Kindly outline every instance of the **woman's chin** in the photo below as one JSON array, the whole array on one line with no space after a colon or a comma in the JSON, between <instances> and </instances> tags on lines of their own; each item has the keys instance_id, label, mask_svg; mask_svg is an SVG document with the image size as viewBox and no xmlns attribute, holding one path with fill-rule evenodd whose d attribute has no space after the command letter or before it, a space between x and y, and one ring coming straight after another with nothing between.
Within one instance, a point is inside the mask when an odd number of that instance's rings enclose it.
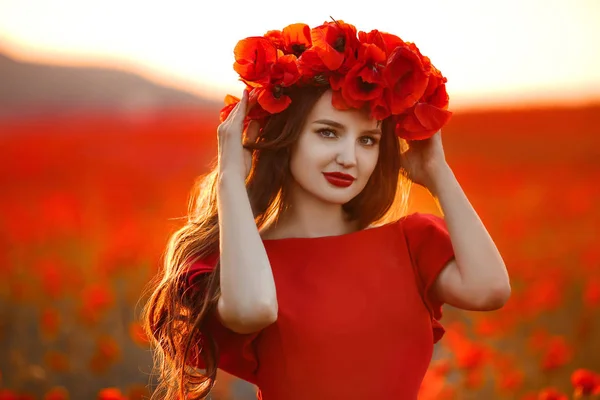
<instances>
[{"instance_id":1,"label":"woman's chin","mask_svg":"<svg viewBox=\"0 0 600 400\"><path fill-rule=\"evenodd\" d=\"M355 190L349 188L338 188L328 189L321 192L319 196L323 201L334 204L342 205L348 202L358 195Z\"/></svg>"}]
</instances>

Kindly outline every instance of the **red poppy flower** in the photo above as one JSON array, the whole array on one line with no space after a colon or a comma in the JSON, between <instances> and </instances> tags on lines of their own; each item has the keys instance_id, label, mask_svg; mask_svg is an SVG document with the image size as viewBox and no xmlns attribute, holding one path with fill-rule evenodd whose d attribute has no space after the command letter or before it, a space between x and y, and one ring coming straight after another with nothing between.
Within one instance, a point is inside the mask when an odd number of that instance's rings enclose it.
<instances>
[{"instance_id":1,"label":"red poppy flower","mask_svg":"<svg viewBox=\"0 0 600 400\"><path fill-rule=\"evenodd\" d=\"M447 109L449 102L449 97L446 90L446 85L447 80L438 69L431 65L430 68L430 72L428 84L424 94L421 100L419 101L428 103L442 109Z\"/></svg>"},{"instance_id":2,"label":"red poppy flower","mask_svg":"<svg viewBox=\"0 0 600 400\"><path fill-rule=\"evenodd\" d=\"M326 22L322 25L311 30L312 47L303 53L301 60L305 68L315 71L329 70L330 71L338 70L344 63L347 58L350 60L360 44L356 36L356 29L353 25L347 24L342 21Z\"/></svg>"},{"instance_id":3,"label":"red poppy flower","mask_svg":"<svg viewBox=\"0 0 600 400\"><path fill-rule=\"evenodd\" d=\"M240 99L235 96L228 94L227 94L224 101L225 105L221 110L220 113L220 122L221 122L225 121L232 111L233 109L240 100Z\"/></svg>"},{"instance_id":4,"label":"red poppy flower","mask_svg":"<svg viewBox=\"0 0 600 400\"><path fill-rule=\"evenodd\" d=\"M258 104L266 111L270 113L279 113L288 107L291 102L290 97L284 94L284 88L288 87L297 82L300 76L297 65L297 59L295 55L290 54L279 57L276 63L272 66L268 84L262 88L258 88Z\"/></svg>"},{"instance_id":5,"label":"red poppy flower","mask_svg":"<svg viewBox=\"0 0 600 400\"><path fill-rule=\"evenodd\" d=\"M351 108L351 107L344 99L342 95L341 90L335 90L333 91L332 92L332 103L333 107L339 110L347 110Z\"/></svg>"},{"instance_id":6,"label":"red poppy flower","mask_svg":"<svg viewBox=\"0 0 600 400\"><path fill-rule=\"evenodd\" d=\"M449 102L449 97L447 93L445 84L447 80L438 69L429 63L429 77L426 89L420 100L403 116L399 116L399 122L396 128L396 132L398 136L412 140L420 140L430 137L442 128L449 120L452 114L447 109Z\"/></svg>"},{"instance_id":7,"label":"red poppy flower","mask_svg":"<svg viewBox=\"0 0 600 400\"><path fill-rule=\"evenodd\" d=\"M299 58L304 51L311 47L312 44L310 27L308 25L301 23L292 24L283 29L282 33L283 45L283 50L285 54L292 54Z\"/></svg>"},{"instance_id":8,"label":"red poppy flower","mask_svg":"<svg viewBox=\"0 0 600 400\"><path fill-rule=\"evenodd\" d=\"M126 400L126 398L118 388L104 388L99 391L97 397L98 400Z\"/></svg>"},{"instance_id":9,"label":"red poppy flower","mask_svg":"<svg viewBox=\"0 0 600 400\"><path fill-rule=\"evenodd\" d=\"M254 87L268 84L271 67L277 60L278 52L276 48L270 40L264 37L249 37L238 42L234 50L235 62L233 66L235 70L246 84Z\"/></svg>"},{"instance_id":10,"label":"red poppy flower","mask_svg":"<svg viewBox=\"0 0 600 400\"><path fill-rule=\"evenodd\" d=\"M60 386L56 386L48 390L44 395L44 400L66 400L70 398L69 393L65 387Z\"/></svg>"},{"instance_id":11,"label":"red poppy flower","mask_svg":"<svg viewBox=\"0 0 600 400\"><path fill-rule=\"evenodd\" d=\"M572 345L562 336L556 336L551 338L547 346L544 350L541 363L541 367L543 371L554 370L563 366L572 360L573 352Z\"/></svg>"},{"instance_id":12,"label":"red poppy flower","mask_svg":"<svg viewBox=\"0 0 600 400\"><path fill-rule=\"evenodd\" d=\"M579 395L588 396L598 394L600 394L600 375L592 371L585 369L578 369L572 373L571 378L571 382L576 391Z\"/></svg>"},{"instance_id":13,"label":"red poppy flower","mask_svg":"<svg viewBox=\"0 0 600 400\"><path fill-rule=\"evenodd\" d=\"M443 126L448 122L452 113L441 109L426 103L418 103L408 112L398 117L395 131L398 136L408 140L421 140L426 139L434 135Z\"/></svg>"},{"instance_id":14,"label":"red poppy flower","mask_svg":"<svg viewBox=\"0 0 600 400\"><path fill-rule=\"evenodd\" d=\"M263 36L268 39L269 39L274 46L278 49L283 50L284 42L283 36L282 35L282 31L278 30L270 30Z\"/></svg>"},{"instance_id":15,"label":"red poppy flower","mask_svg":"<svg viewBox=\"0 0 600 400\"><path fill-rule=\"evenodd\" d=\"M248 102L251 108L244 122L244 128L245 130L251 120L255 120L261 123L261 126L264 125L264 119L271 115L271 114L262 108L257 102L260 89L247 88L250 92ZM240 99L235 96L228 94L225 98L225 105L220 112L220 122L223 122L229 116L233 109L240 100Z\"/></svg>"},{"instance_id":16,"label":"red poppy flower","mask_svg":"<svg viewBox=\"0 0 600 400\"><path fill-rule=\"evenodd\" d=\"M389 117L391 114L390 108L384 96L375 99L371 101L371 117L381 121Z\"/></svg>"},{"instance_id":17,"label":"red poppy flower","mask_svg":"<svg viewBox=\"0 0 600 400\"><path fill-rule=\"evenodd\" d=\"M385 76L389 90L387 92L387 99L393 114L401 114L414 105L424 94L428 84L428 71L421 56L408 45L404 44L395 48L389 57L385 72Z\"/></svg>"},{"instance_id":18,"label":"red poppy flower","mask_svg":"<svg viewBox=\"0 0 600 400\"><path fill-rule=\"evenodd\" d=\"M386 60L385 52L377 46L373 44L363 44L359 49L357 62L346 75L341 86L341 90L342 96L347 104L355 108L360 108L368 101L380 98L382 96L384 87L383 70L385 66Z\"/></svg>"},{"instance_id":19,"label":"red poppy flower","mask_svg":"<svg viewBox=\"0 0 600 400\"><path fill-rule=\"evenodd\" d=\"M556 388L550 387L551 388L546 388L541 391L540 392L538 396L538 400L568 400L568 397L563 393L559 392Z\"/></svg>"},{"instance_id":20,"label":"red poppy flower","mask_svg":"<svg viewBox=\"0 0 600 400\"><path fill-rule=\"evenodd\" d=\"M386 55L386 58L399 46L405 45L405 43L402 39L395 35L384 32L381 32L377 30L373 30L367 33L362 31L358 33L359 42L369 44L374 44L384 51Z\"/></svg>"}]
</instances>

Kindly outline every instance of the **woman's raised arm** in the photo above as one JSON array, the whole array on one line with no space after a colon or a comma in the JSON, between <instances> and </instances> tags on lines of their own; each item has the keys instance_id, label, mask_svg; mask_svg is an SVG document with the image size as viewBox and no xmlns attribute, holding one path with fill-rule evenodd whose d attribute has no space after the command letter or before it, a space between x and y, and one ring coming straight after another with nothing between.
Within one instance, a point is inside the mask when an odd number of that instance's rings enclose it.
<instances>
[{"instance_id":1,"label":"woman's raised arm","mask_svg":"<svg viewBox=\"0 0 600 400\"><path fill-rule=\"evenodd\" d=\"M246 189L245 181L251 167L251 153L243 148L242 141L244 120L248 111L248 94L245 90L242 99L218 128L219 164L219 174L217 199L219 219L220 243L220 278L221 296L218 302L217 310L223 325L239 333L250 333L261 329L273 323L277 318L278 309L275 285L270 263L255 221ZM251 140L259 133L255 124L250 124L247 134Z\"/></svg>"}]
</instances>

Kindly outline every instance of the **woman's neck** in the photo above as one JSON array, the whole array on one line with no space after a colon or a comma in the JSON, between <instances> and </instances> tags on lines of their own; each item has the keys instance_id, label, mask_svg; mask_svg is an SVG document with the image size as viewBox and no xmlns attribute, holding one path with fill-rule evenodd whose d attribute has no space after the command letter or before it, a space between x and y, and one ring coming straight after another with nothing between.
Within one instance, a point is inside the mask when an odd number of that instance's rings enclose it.
<instances>
[{"instance_id":1,"label":"woman's neck","mask_svg":"<svg viewBox=\"0 0 600 400\"><path fill-rule=\"evenodd\" d=\"M264 231L263 238L267 239L296 238L306 238L341 235L353 232L358 229L358 225L357 221L348 221L342 206L338 204L326 203L314 198L294 202L279 216L275 222Z\"/></svg>"}]
</instances>

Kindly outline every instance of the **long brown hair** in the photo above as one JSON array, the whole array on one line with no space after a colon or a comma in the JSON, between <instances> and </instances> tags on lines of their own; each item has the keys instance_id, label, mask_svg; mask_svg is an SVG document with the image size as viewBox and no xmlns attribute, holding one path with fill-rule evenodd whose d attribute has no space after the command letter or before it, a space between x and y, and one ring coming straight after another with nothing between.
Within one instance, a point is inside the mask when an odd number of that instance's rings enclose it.
<instances>
[{"instance_id":1,"label":"long brown hair","mask_svg":"<svg viewBox=\"0 0 600 400\"><path fill-rule=\"evenodd\" d=\"M218 347L213 337L203 329L207 316L215 309L220 293L220 263L199 282L201 290L186 290L186 270L193 262L214 255L219 249L219 235L217 197L218 165L212 171L198 179L191 192L187 223L172 235L168 243L164 259L164 268L151 284L151 295L143 310L144 329L152 341L156 368L159 374L159 383L151 399L203 399L209 394L215 382L218 365ZM270 117L256 142L244 144L248 149L254 149L252 167L246 183L249 198L258 230L262 229L275 220L288 207L287 184L292 180L289 165L291 150L303 129L306 116L328 87L296 88L290 95L294 101L285 111ZM382 133L378 162L364 190L343 206L350 220L358 221L359 229L395 221L406 213L410 181L399 164L404 142L395 136L392 121L388 119L381 122ZM201 357L206 367L204 374L192 366L194 357Z\"/></svg>"}]
</instances>

